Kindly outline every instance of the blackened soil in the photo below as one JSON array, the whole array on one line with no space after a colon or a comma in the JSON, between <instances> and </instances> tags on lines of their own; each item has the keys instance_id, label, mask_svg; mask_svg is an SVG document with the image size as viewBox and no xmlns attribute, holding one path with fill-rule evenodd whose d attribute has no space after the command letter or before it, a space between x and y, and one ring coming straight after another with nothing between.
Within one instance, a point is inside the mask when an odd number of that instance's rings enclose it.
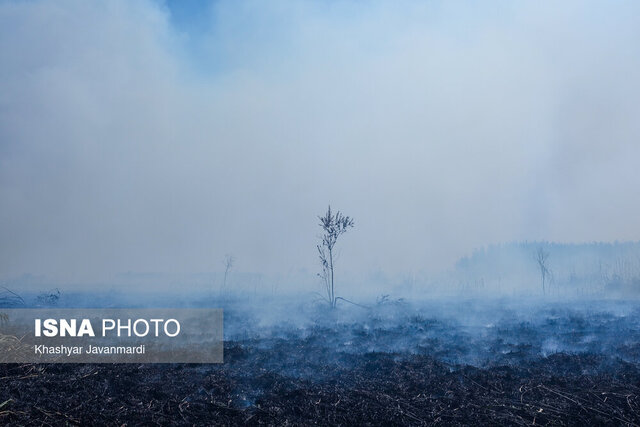
<instances>
[{"instance_id":1,"label":"blackened soil","mask_svg":"<svg viewBox=\"0 0 640 427\"><path fill-rule=\"evenodd\" d=\"M225 350L225 363L221 365L0 365L0 423L11 425L169 425L260 425L432 425L502 424L507 425L640 425L640 371L636 365L605 356L560 354L512 365L481 368L445 364L429 356L377 353L326 355L323 363L315 354L301 372L288 365L285 370L276 365L284 354L273 348L261 349L243 344L228 343Z\"/></svg>"}]
</instances>

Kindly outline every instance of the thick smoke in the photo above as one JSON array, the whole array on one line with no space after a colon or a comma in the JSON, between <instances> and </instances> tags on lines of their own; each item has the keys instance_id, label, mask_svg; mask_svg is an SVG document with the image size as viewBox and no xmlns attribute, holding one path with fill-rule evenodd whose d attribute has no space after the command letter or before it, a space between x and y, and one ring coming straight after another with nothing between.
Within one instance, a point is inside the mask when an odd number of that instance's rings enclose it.
<instances>
[{"instance_id":1,"label":"thick smoke","mask_svg":"<svg viewBox=\"0 0 640 427\"><path fill-rule=\"evenodd\" d=\"M0 279L31 273L73 282L102 282L124 271L180 273L221 271L224 253L235 255L237 272L313 278L317 267L315 247L319 230L316 219L329 203L356 219L356 227L342 238L340 267L345 274L408 274L449 269L458 258L488 243L527 240L579 242L640 239L640 198L637 167L640 106L638 3L632 2L510 2L486 4L435 2L214 2L196 12L179 3L68 1L0 2Z\"/></svg>"}]
</instances>

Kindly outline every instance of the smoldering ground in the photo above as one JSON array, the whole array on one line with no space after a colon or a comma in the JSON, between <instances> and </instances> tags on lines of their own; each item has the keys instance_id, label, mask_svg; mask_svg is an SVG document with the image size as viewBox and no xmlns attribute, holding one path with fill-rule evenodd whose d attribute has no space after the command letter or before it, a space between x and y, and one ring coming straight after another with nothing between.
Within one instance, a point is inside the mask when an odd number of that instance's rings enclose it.
<instances>
[{"instance_id":1,"label":"smoldering ground","mask_svg":"<svg viewBox=\"0 0 640 427\"><path fill-rule=\"evenodd\" d=\"M311 293L257 292L240 277L219 275L214 291L142 294L128 293L58 293L55 301L31 293L21 298L22 306L71 306L194 307L213 306L225 309L225 362L221 365L86 365L63 368L52 365L3 366L7 409L1 413L9 423L143 421L184 424L209 422L271 424L345 423L402 424L464 424L481 422L510 424L637 423L640 350L640 309L632 296L640 276L632 261L638 244L592 245L546 245L537 243L506 245L481 251L462 261L462 267L435 281L446 281L455 294L447 294L423 284L417 290L401 285L411 298L396 295L360 296L355 304L343 300L334 310ZM555 277L543 295L533 254L533 247L553 248ZM508 292L498 296L495 284L512 276L521 278ZM64 397L55 403L34 390L43 389ZM602 265L595 270L589 257L598 256ZM486 278L482 281L469 281L469 275Z\"/></svg>"},{"instance_id":2,"label":"smoldering ground","mask_svg":"<svg viewBox=\"0 0 640 427\"><path fill-rule=\"evenodd\" d=\"M638 5L633 2L491 3L410 2L197 2L88 2L68 1L0 1L0 277L18 296L6 295L11 304L93 307L97 305L148 306L211 304L225 308L226 362L222 365L1 365L0 419L7 424L94 423L417 424L638 424L638 312L632 297L638 293L637 244L613 245L609 254L581 243L640 240L637 175L639 98ZM316 302L318 217L329 203L355 218L355 228L340 241L338 293L351 301L331 310ZM540 281L532 255L537 248L549 252L549 282ZM538 242L503 251L485 245L513 241ZM233 269L224 272L226 253L235 256ZM544 241L577 243L558 247ZM58 287L62 293L37 294Z\"/></svg>"},{"instance_id":3,"label":"smoldering ground","mask_svg":"<svg viewBox=\"0 0 640 427\"><path fill-rule=\"evenodd\" d=\"M384 300L369 308L341 307L328 312L325 306L312 306L292 300L256 300L253 309L247 300L226 300L224 365L2 365L2 392L5 399L0 415L7 424L150 422L180 424L224 423L231 424L343 424L360 423L406 425L492 423L516 425L537 424L636 424L639 420L639 402L636 384L640 380L638 336L640 313L635 302L599 301L552 302L547 299L538 301L436 300L421 304Z\"/></svg>"}]
</instances>

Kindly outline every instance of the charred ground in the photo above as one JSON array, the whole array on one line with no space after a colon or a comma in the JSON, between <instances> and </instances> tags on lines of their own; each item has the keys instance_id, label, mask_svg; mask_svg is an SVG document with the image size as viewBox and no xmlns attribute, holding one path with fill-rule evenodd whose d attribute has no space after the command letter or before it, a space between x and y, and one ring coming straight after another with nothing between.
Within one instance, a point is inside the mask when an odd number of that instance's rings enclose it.
<instances>
[{"instance_id":1,"label":"charred ground","mask_svg":"<svg viewBox=\"0 0 640 427\"><path fill-rule=\"evenodd\" d=\"M616 304L599 311L587 306L569 308L559 305L524 313L519 307L496 314L495 307L476 308L472 317L442 309L396 305L356 315L343 313L305 322L260 324L260 314L253 320L238 311L227 311L228 335L225 347L225 363L220 365L0 365L0 423L20 425L96 424L127 425L180 424L357 425L497 424L640 425L640 373L638 361L637 311L632 304ZM495 323L485 323L490 312ZM460 312L470 313L469 307L461 307Z\"/></svg>"}]
</instances>

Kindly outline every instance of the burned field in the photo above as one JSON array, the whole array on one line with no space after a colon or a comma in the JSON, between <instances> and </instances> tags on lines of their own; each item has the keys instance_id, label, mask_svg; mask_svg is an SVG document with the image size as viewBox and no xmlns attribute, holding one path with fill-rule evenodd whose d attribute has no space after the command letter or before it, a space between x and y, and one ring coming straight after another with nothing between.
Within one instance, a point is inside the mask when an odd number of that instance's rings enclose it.
<instances>
[{"instance_id":1,"label":"burned field","mask_svg":"<svg viewBox=\"0 0 640 427\"><path fill-rule=\"evenodd\" d=\"M542 308L495 303L453 302L413 306L397 303L366 310L343 309L329 315L321 312L284 321L280 314L252 314L233 307L226 312L225 363L220 365L86 364L0 365L0 423L17 425L32 424L173 424L364 425L487 424L587 424L640 425L640 313L632 303L583 304L547 304Z\"/></svg>"}]
</instances>

